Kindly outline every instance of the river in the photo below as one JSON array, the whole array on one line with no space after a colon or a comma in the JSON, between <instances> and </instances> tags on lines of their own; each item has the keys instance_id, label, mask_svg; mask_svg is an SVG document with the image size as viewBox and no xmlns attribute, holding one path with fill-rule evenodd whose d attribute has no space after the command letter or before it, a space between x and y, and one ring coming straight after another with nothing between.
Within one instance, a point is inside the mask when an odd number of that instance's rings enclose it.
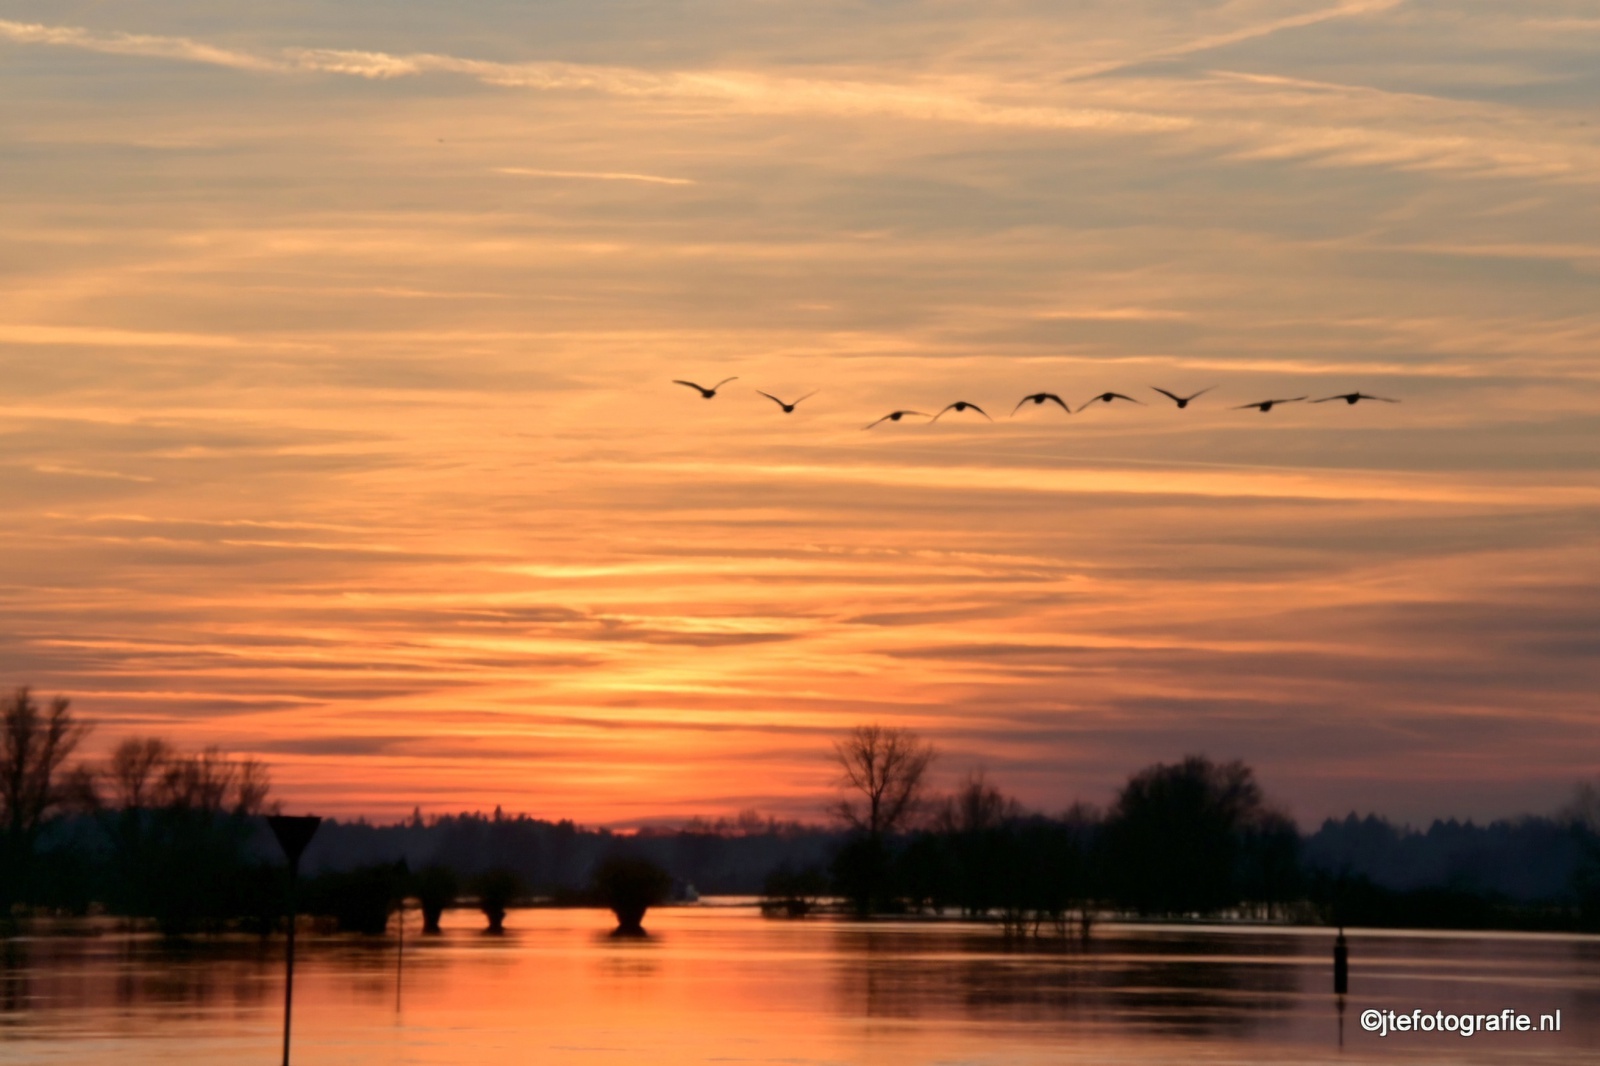
<instances>
[{"instance_id":1,"label":"river","mask_svg":"<svg viewBox=\"0 0 1600 1066\"><path fill-rule=\"evenodd\" d=\"M1350 993L1341 1009L1332 989L1332 931L1273 927L1100 925L1086 947L1075 940L1008 945L994 927L956 922L859 922L830 918L769 921L748 905L656 909L647 916L648 939L614 940L603 911L539 909L512 911L504 938L485 937L475 912L451 912L442 937L420 938L411 914L401 959L395 939L302 935L296 970L293 1062L307 1066L594 1064L954 1064L1135 1063L1139 1064L1399 1062L1600 1064L1600 937L1352 931ZM24 936L0 942L0 1062L72 1066L278 1063L281 1055L284 941L228 937L176 946L102 923L87 935ZM1531 1017L1528 1032L1403 1032L1382 1036L1362 1030L1364 1010L1484 1015L1507 1010ZM1560 1011L1561 1031L1537 1031L1542 1017Z\"/></svg>"}]
</instances>

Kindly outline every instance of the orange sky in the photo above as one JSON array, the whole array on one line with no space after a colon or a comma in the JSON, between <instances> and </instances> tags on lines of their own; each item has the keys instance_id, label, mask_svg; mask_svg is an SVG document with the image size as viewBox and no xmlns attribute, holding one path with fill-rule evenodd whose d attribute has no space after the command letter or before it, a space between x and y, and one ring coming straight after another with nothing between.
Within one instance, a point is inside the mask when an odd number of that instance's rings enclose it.
<instances>
[{"instance_id":1,"label":"orange sky","mask_svg":"<svg viewBox=\"0 0 1600 1066\"><path fill-rule=\"evenodd\" d=\"M0 681L67 693L96 727L91 755L140 732L262 756L291 808L376 816L493 807L608 824L741 811L817 820L832 786L829 739L865 720L914 726L941 746L940 785L980 767L1036 808L1105 800L1131 770L1192 752L1246 759L1303 824L1355 808L1415 819L1547 810L1597 769L1600 593L1600 285L1600 22L1581 4L1234 3L1145 5L931 4L786 8L726 3L352 6L313 1L292 7L16 3L0 9L0 501ZM1237 411L1236 403L1359 389L1404 401ZM967 415L860 428L894 408L935 411L958 398L984 404L997 424ZM1009 410L1039 388L1080 402L1113 388L1149 404ZM712 402L670 382L739 376ZM1148 387L1211 391L1180 413ZM813 396L788 417L752 390Z\"/></svg>"}]
</instances>

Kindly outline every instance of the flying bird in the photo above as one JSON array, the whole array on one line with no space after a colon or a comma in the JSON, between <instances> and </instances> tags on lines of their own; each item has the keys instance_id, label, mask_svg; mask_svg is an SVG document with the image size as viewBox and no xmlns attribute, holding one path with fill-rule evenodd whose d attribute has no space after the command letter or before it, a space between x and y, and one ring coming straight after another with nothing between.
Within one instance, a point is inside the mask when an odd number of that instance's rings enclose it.
<instances>
[{"instance_id":1,"label":"flying bird","mask_svg":"<svg viewBox=\"0 0 1600 1066\"><path fill-rule=\"evenodd\" d=\"M1253 408L1258 409L1263 413L1269 412L1274 405L1286 403L1303 401L1308 398L1304 396L1299 397L1284 399L1275 399L1242 405L1238 406L1232 409L1242 409Z\"/></svg>"},{"instance_id":2,"label":"flying bird","mask_svg":"<svg viewBox=\"0 0 1600 1066\"><path fill-rule=\"evenodd\" d=\"M786 403L776 397L761 390L755 390L761 395L771 400L777 404L785 414L792 413L798 404L811 396L816 394L816 390L803 396L791 403Z\"/></svg>"},{"instance_id":3,"label":"flying bird","mask_svg":"<svg viewBox=\"0 0 1600 1066\"><path fill-rule=\"evenodd\" d=\"M738 379L734 377L729 377L711 387L707 388L690 381L674 379L673 383L683 385L697 390L705 400L714 398L719 388L730 382Z\"/></svg>"},{"instance_id":4,"label":"flying bird","mask_svg":"<svg viewBox=\"0 0 1600 1066\"><path fill-rule=\"evenodd\" d=\"M1396 403L1401 402L1395 399L1385 398L1359 392L1331 396L1311 402L1317 403L1328 402L1334 400L1344 400L1350 405L1354 405L1361 400L1375 400L1383 402Z\"/></svg>"},{"instance_id":5,"label":"flying bird","mask_svg":"<svg viewBox=\"0 0 1600 1066\"><path fill-rule=\"evenodd\" d=\"M905 415L916 415L922 417L928 417L925 413L909 410L897 410L884 416L863 428L870 429L884 421L888 421L899 422Z\"/></svg>"},{"instance_id":6,"label":"flying bird","mask_svg":"<svg viewBox=\"0 0 1600 1066\"><path fill-rule=\"evenodd\" d=\"M1184 409L1193 400L1215 388L1215 385L1201 390L1186 397L1179 396L1162 388L1152 386L1151 388L1172 400L1176 405L1178 409Z\"/></svg>"},{"instance_id":7,"label":"flying bird","mask_svg":"<svg viewBox=\"0 0 1600 1066\"><path fill-rule=\"evenodd\" d=\"M1092 398L1080 407L1078 411L1082 411L1095 402L1101 402L1110 403L1116 399L1120 399L1142 405L1144 405L1143 401L1140 401L1120 393L1112 392L1106 392Z\"/></svg>"},{"instance_id":8,"label":"flying bird","mask_svg":"<svg viewBox=\"0 0 1600 1066\"><path fill-rule=\"evenodd\" d=\"M979 405L966 401L957 401L948 405L933 417L932 421L937 421L943 414L953 410L960 413L968 409L974 410L992 422L993 420Z\"/></svg>"},{"instance_id":9,"label":"flying bird","mask_svg":"<svg viewBox=\"0 0 1600 1066\"><path fill-rule=\"evenodd\" d=\"M1047 401L1054 402L1063 409L1066 413L1071 414L1073 410L1058 395L1047 392L1040 392L1023 397L1013 410L1012 415L1025 404L1031 401L1036 405L1041 405Z\"/></svg>"}]
</instances>

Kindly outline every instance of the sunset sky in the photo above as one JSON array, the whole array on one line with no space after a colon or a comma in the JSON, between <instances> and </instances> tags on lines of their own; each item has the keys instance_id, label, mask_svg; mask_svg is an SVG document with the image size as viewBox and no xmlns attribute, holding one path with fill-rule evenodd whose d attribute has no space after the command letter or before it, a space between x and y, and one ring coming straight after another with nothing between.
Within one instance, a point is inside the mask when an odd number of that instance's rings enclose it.
<instances>
[{"instance_id":1,"label":"sunset sky","mask_svg":"<svg viewBox=\"0 0 1600 1066\"><path fill-rule=\"evenodd\" d=\"M494 807L615 826L740 812L819 821L835 780L829 741L859 722L912 726L940 746L939 787L979 768L1038 810L1107 800L1131 770L1194 752L1244 760L1303 827L1354 809L1412 821L1551 810L1600 765L1600 5L1585 1L831 2L105 3L0 1L0 683L65 693L96 727L87 756L141 733L263 757L289 809L376 817ZM1361 389L1402 403L1296 403L1262 414L1235 404ZM1037 389L1074 402L1114 389L1146 403L1010 410ZM958 399L983 404L995 424L968 412L861 428L897 407L933 412ZM713 401L671 382L736 376ZM1211 391L1181 412L1149 387ZM820 389L787 417L756 388L790 399Z\"/></svg>"}]
</instances>

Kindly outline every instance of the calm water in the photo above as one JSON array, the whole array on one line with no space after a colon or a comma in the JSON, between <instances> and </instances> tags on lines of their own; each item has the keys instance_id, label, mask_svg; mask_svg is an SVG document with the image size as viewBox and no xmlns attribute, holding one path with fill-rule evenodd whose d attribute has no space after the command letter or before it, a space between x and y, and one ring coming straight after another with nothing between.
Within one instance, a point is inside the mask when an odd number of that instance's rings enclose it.
<instances>
[{"instance_id":1,"label":"calm water","mask_svg":"<svg viewBox=\"0 0 1600 1066\"><path fill-rule=\"evenodd\" d=\"M1314 1063L1347 1061L1600 1063L1600 941L1594 938L1364 934L1352 935L1352 989L1341 1026L1331 989L1331 936L1322 931L1100 926L1091 946L1008 948L992 928L971 925L763 920L752 907L654 910L647 942L610 940L602 912L514 911L504 939L482 937L475 913L448 915L445 936L424 941L408 928L402 980L397 984L395 941L304 937L297 962L294 1061L301 1064L501 1064L852 1063ZM227 940L174 949L154 938L107 933L101 936L26 938L0 943L0 1062L70 1064L277 1063L280 1053L283 941ZM1562 1011L1562 1033L1368 1035L1358 1022L1365 1008L1489 1013L1507 1007L1532 1015Z\"/></svg>"}]
</instances>

